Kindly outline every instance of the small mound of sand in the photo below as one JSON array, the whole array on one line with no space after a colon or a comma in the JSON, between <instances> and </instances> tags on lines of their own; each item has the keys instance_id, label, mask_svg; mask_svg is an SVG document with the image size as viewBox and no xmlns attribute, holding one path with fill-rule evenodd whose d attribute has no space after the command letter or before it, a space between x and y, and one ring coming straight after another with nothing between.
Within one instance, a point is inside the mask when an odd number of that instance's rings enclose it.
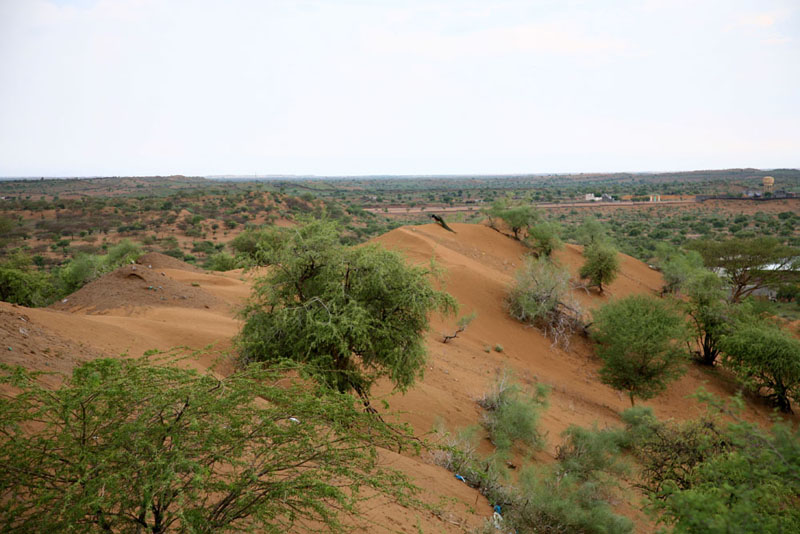
<instances>
[{"instance_id":1,"label":"small mound of sand","mask_svg":"<svg viewBox=\"0 0 800 534\"><path fill-rule=\"evenodd\" d=\"M167 255L155 252L150 252L140 257L136 262L138 264L146 267L150 266L153 269L171 269L182 270L190 272L205 272L203 269L177 259Z\"/></svg>"},{"instance_id":2,"label":"small mound of sand","mask_svg":"<svg viewBox=\"0 0 800 534\"><path fill-rule=\"evenodd\" d=\"M87 346L72 342L56 334L47 328L37 324L25 313L26 309L0 301L0 338L3 342L0 346L0 362L12 365L18 365L31 370L69 374L78 363L98 358L101 354ZM58 379L45 379L44 383L57 383Z\"/></svg>"},{"instance_id":3,"label":"small mound of sand","mask_svg":"<svg viewBox=\"0 0 800 534\"><path fill-rule=\"evenodd\" d=\"M177 268L182 269L186 264L165 256L157 255L155 264L145 259L146 263L124 266L88 284L79 290L51 306L52 309L91 314L100 314L112 310L159 306L177 307L226 311L229 305L222 300L197 286L171 278L156 267L162 258L167 258L181 265Z\"/></svg>"}]
</instances>

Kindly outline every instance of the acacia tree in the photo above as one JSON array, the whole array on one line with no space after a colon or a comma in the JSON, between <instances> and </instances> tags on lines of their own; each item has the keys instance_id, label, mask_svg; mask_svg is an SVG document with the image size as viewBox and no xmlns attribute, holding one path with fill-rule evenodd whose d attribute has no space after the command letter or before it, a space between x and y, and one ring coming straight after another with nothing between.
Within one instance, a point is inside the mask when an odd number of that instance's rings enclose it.
<instances>
[{"instance_id":1,"label":"acacia tree","mask_svg":"<svg viewBox=\"0 0 800 534\"><path fill-rule=\"evenodd\" d=\"M588 279L591 285L597 287L600 293L603 293L603 284L609 284L615 280L619 271L619 262L618 253L616 249L610 245L601 243L592 245L584 249L585 262L579 272L579 276L583 279Z\"/></svg>"},{"instance_id":2,"label":"acacia tree","mask_svg":"<svg viewBox=\"0 0 800 534\"><path fill-rule=\"evenodd\" d=\"M732 288L731 301L738 302L758 289L792 279L797 276L800 264L797 259L800 254L799 249L782 245L777 239L770 237L758 237L746 239L738 238L722 241L700 240L692 242L688 246L701 254L706 267L719 272L725 276Z\"/></svg>"},{"instance_id":3,"label":"acacia tree","mask_svg":"<svg viewBox=\"0 0 800 534\"><path fill-rule=\"evenodd\" d=\"M490 227L497 229L495 221L497 219L504 221L512 231L514 239L520 240L527 231L533 225L540 219L540 214L533 205L526 205L508 206L507 202L503 199L499 199L493 203L491 207L483 212L489 217Z\"/></svg>"},{"instance_id":4,"label":"acacia tree","mask_svg":"<svg viewBox=\"0 0 800 534\"><path fill-rule=\"evenodd\" d=\"M695 251L683 252L666 243L659 243L656 247L656 256L657 262L665 282L662 291L662 295L668 293L675 293L682 289L685 284L699 271L703 270L703 258Z\"/></svg>"},{"instance_id":5,"label":"acacia tree","mask_svg":"<svg viewBox=\"0 0 800 534\"><path fill-rule=\"evenodd\" d=\"M688 298L684 306L690 321L692 333L700 349L695 359L700 363L706 365L713 365L720 353L719 342L721 337L725 332L729 319L729 310L730 304L726 305L727 288L723 281L715 274L704 269L698 269L688 281L684 283Z\"/></svg>"},{"instance_id":6,"label":"acacia tree","mask_svg":"<svg viewBox=\"0 0 800 534\"><path fill-rule=\"evenodd\" d=\"M686 351L681 348L688 335L683 317L669 302L640 295L635 295L607 304L595 311L591 335L597 343L596 350L603 363L600 373L601 381L618 390L628 392L631 404L634 405L634 397L649 399L665 390L668 383L677 378L685 371Z\"/></svg>"},{"instance_id":7,"label":"acacia tree","mask_svg":"<svg viewBox=\"0 0 800 534\"><path fill-rule=\"evenodd\" d=\"M585 247L608 242L607 230L605 225L592 216L587 216L578 227L576 231L578 243Z\"/></svg>"},{"instance_id":8,"label":"acacia tree","mask_svg":"<svg viewBox=\"0 0 800 534\"><path fill-rule=\"evenodd\" d=\"M89 533L149 533L288 532L297 524L316 531L320 523L332 530L343 530L339 515L358 512L359 488L366 487L400 502L413 502L414 487L398 472L378 466L375 446L403 447L411 442L408 428L387 424L357 408L354 398L321 386L290 379L283 369L256 364L222 379L175 367L149 364L146 360L99 359L79 366L61 388L49 391L38 384L37 377L18 368L1 367L0 383L18 393L0 399L0 531L12 533L42 532Z\"/></svg>"},{"instance_id":9,"label":"acacia tree","mask_svg":"<svg viewBox=\"0 0 800 534\"><path fill-rule=\"evenodd\" d=\"M740 377L746 384L756 391L766 388L771 391L767 396L782 412L791 413L791 399L800 400L800 341L788 332L775 325L760 321L739 324L728 334L721 338L720 347L724 354L723 358L724 364Z\"/></svg>"},{"instance_id":10,"label":"acacia tree","mask_svg":"<svg viewBox=\"0 0 800 534\"><path fill-rule=\"evenodd\" d=\"M560 229L558 223L542 222L531 226L528 230L528 239L533 242L533 246L538 250L538 253L544 256L550 256L553 252L561 247L562 243L559 237Z\"/></svg>"},{"instance_id":11,"label":"acacia tree","mask_svg":"<svg viewBox=\"0 0 800 534\"><path fill-rule=\"evenodd\" d=\"M622 415L629 426L631 450L642 463L642 488L647 492L652 510L660 512L660 518L675 534L781 534L800 531L800 509L795 503L800 490L800 433L794 424L776 424L768 432L758 424L744 421L737 414L742 404L739 398L731 408L721 404L703 392L700 399L711 401L713 409L710 417L681 423L661 422L643 409L629 410Z\"/></svg>"},{"instance_id":12,"label":"acacia tree","mask_svg":"<svg viewBox=\"0 0 800 534\"><path fill-rule=\"evenodd\" d=\"M432 287L430 276L436 273L435 265L426 268L407 265L400 255L375 244L347 248L339 243L337 227L329 221L314 221L302 227L281 231L283 240L269 239L256 253L260 263L269 266L269 274L256 281L253 294L243 313L245 323L237 341L244 361L272 361L288 358L304 363L306 369L318 379L341 392L353 390L366 400L371 386L380 377L388 377L399 390L406 390L423 371L426 358L423 334L429 328L428 315L436 310L447 313L455 311L457 302L449 295Z\"/></svg>"}]
</instances>

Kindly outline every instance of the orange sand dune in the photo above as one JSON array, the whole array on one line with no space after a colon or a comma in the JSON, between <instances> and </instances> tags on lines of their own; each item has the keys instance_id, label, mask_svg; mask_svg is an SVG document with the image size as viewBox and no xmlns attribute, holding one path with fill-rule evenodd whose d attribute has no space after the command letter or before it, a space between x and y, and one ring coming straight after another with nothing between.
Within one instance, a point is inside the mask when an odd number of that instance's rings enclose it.
<instances>
[{"instance_id":1,"label":"orange sand dune","mask_svg":"<svg viewBox=\"0 0 800 534\"><path fill-rule=\"evenodd\" d=\"M554 347L538 330L523 326L506 315L504 297L528 249L518 242L482 225L452 224L455 234L433 224L397 229L374 240L389 248L401 251L412 263L428 263L432 257L445 270L441 284L460 301L462 315L476 311L477 317L457 339L443 345L441 333L455 330L456 317L432 317L432 330L427 336L430 357L423 379L405 395L392 394L389 384L379 384L374 395L387 398L399 418L412 424L419 435L426 434L439 422L452 431L480 422L481 411L474 400L488 390L499 373L510 368L521 382L551 385L550 406L540 421L549 438L545 452L536 455L537 460L551 461L561 433L570 425L620 425L619 413L629 406L627 398L597 381L598 364L588 341L576 335L568 352ZM209 273L160 254L148 254L135 267L129 265L90 284L49 309L29 309L0 303L1 332L12 350L0 345L0 361L66 373L81 361L104 354L138 356L148 349L167 350L178 345L198 349L211 345L210 354L185 363L201 370L211 366L216 357L229 351L241 324L235 313L250 293L250 275L241 272ZM354 525L362 532L416 532L418 526L427 532L464 532L464 526L474 527L491 514L489 504L476 491L455 480L452 474L419 458L384 451L382 460L412 475L429 503L449 498L444 519L427 512L412 512L376 499L365 518ZM720 395L734 394L736 387L723 373L691 367L686 376L671 385L665 395L642 403L653 407L659 417L689 418L703 410L689 395L701 386ZM660 274L637 260L623 255L621 275L602 295L577 289L574 294L587 311L609 300L637 293L657 293L662 283ZM568 245L555 253L555 259L575 277L583 260L579 246ZM766 422L770 409L756 401L748 405L747 417ZM224 374L234 367L231 358L214 369Z\"/></svg>"},{"instance_id":2,"label":"orange sand dune","mask_svg":"<svg viewBox=\"0 0 800 534\"><path fill-rule=\"evenodd\" d=\"M477 317L456 340L444 345L440 333L454 331L455 318L434 318L429 340L431 358L423 382L405 395L392 397L392 407L406 412L417 430L428 430L439 417L453 427L477 423L480 410L473 401L490 387L496 375L506 368L513 370L520 380L541 382L552 386L551 405L542 420L551 437L548 447L552 453L558 442L558 435L571 424L619 424L618 414L630 405L628 399L597 380L599 363L592 355L588 341L576 336L568 353L555 347L537 329L524 326L507 316L503 301L523 257L529 250L520 243L482 225L450 224L457 233L451 233L434 224L421 226L399 228L378 238L386 247L401 251L413 262L426 262L432 257L446 270L445 287L461 304L461 314L477 311ZM687 418L703 410L694 400L685 398L702 386L718 394L732 394L735 390L728 380L711 371L690 367L689 372L658 398L642 403L653 407L659 417ZM612 299L638 293L657 293L662 284L661 274L636 259L621 254L621 275L600 295L595 291L575 290L575 294L587 311ZM580 246L567 245L553 255L575 278L583 261ZM752 406L756 412L765 415L770 411L767 406ZM492 349L497 343L504 348L501 354Z\"/></svg>"}]
</instances>

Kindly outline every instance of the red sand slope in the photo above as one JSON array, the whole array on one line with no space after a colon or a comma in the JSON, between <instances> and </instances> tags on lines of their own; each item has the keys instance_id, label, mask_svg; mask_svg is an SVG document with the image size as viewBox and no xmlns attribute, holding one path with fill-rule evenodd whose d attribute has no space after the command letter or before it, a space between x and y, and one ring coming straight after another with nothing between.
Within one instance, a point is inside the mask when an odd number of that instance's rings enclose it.
<instances>
[{"instance_id":1,"label":"red sand slope","mask_svg":"<svg viewBox=\"0 0 800 534\"><path fill-rule=\"evenodd\" d=\"M460 301L462 313L478 312L466 331L448 344L441 343L441 333L454 331L456 317L434 317L428 343L430 358L423 381L405 395L392 395L388 384L377 387L376 396L387 396L391 406L422 435L442 421L451 430L479 423L481 411L474 400L488 390L498 373L511 368L520 381L551 385L550 405L541 422L548 435L547 449L535 458L550 462L561 432L570 425L619 425L618 413L628 406L628 399L597 380L598 364L587 341L576 337L568 353L555 347L535 329L525 327L507 316L502 302L527 249L517 242L483 225L452 224L455 235L434 224L397 229L375 240L390 248L402 251L412 263L426 263L433 257L445 270L443 285ZM240 272L208 273L163 255L149 254L134 268L129 265L92 283L49 309L28 309L0 303L0 333L3 337L0 361L67 373L76 363L102 354L139 356L146 350L185 346L197 349L213 344L210 354L188 364L206 370L218 356L228 351L241 324L234 314L250 293L249 279ZM356 529L365 532L417 532L418 526L426 532L463 532L465 527L475 527L491 512L485 499L443 469L429 464L427 460L384 452L383 460L414 476L429 503L451 498L443 518L427 512L412 512L377 499ZM666 393L644 404L652 406L660 417L688 418L701 412L701 407L688 396L701 386L720 395L732 394L736 386L716 372L691 367L687 375L669 387ZM656 293L661 285L661 275L633 258L622 256L622 273L603 295L576 290L576 296L587 310L611 299L635 293ZM580 247L569 245L554 256L574 277L582 262ZM746 416L766 422L770 409L752 401ZM231 360L215 370L224 373L232 368ZM504 351L484 350L499 344Z\"/></svg>"}]
</instances>

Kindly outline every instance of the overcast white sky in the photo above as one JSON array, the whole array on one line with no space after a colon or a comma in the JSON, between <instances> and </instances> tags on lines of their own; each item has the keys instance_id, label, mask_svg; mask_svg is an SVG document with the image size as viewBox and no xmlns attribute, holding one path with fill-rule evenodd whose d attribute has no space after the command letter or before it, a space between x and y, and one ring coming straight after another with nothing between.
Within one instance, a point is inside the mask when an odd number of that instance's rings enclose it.
<instances>
[{"instance_id":1,"label":"overcast white sky","mask_svg":"<svg viewBox=\"0 0 800 534\"><path fill-rule=\"evenodd\" d=\"M0 0L0 176L281 174L429 174L684 170L707 168L800 166L800 0L633 0L629 1L509 0L185 0Z\"/></svg>"}]
</instances>

